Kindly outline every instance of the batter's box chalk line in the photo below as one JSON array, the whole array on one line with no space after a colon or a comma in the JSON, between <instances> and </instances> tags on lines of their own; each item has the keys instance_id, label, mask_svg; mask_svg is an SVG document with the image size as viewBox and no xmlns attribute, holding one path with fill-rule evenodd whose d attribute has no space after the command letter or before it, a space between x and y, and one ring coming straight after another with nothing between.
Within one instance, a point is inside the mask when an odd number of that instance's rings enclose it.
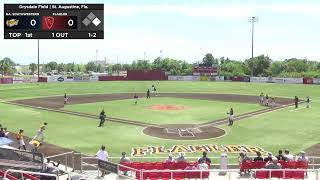
<instances>
[{"instance_id":1,"label":"batter's box chalk line","mask_svg":"<svg viewBox=\"0 0 320 180\"><path fill-rule=\"evenodd\" d=\"M198 128L187 128L187 130L193 133L202 133L202 131Z\"/></svg>"},{"instance_id":2,"label":"batter's box chalk line","mask_svg":"<svg viewBox=\"0 0 320 180\"><path fill-rule=\"evenodd\" d=\"M176 128L165 128L167 133L178 133L178 129Z\"/></svg>"},{"instance_id":3,"label":"batter's box chalk line","mask_svg":"<svg viewBox=\"0 0 320 180\"><path fill-rule=\"evenodd\" d=\"M187 129L178 129L179 133L179 136L182 137L195 137L194 133L193 133Z\"/></svg>"}]
</instances>

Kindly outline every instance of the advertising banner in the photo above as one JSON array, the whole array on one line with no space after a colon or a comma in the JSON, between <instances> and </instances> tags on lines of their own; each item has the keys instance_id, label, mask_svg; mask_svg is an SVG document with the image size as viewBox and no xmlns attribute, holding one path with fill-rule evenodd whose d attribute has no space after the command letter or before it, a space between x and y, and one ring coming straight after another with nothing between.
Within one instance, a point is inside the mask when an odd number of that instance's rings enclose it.
<instances>
[{"instance_id":1,"label":"advertising banner","mask_svg":"<svg viewBox=\"0 0 320 180\"><path fill-rule=\"evenodd\" d=\"M168 80L171 81L200 81L200 76L168 76Z\"/></svg>"},{"instance_id":2,"label":"advertising banner","mask_svg":"<svg viewBox=\"0 0 320 180\"><path fill-rule=\"evenodd\" d=\"M267 77L250 77L250 82L257 83L267 83L269 80L269 78Z\"/></svg>"}]
</instances>

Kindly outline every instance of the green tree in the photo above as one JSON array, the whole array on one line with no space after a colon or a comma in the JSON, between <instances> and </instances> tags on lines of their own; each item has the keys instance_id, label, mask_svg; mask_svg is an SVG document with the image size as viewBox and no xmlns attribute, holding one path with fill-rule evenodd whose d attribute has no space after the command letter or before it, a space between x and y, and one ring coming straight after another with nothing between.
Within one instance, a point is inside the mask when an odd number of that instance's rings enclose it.
<instances>
[{"instance_id":1,"label":"green tree","mask_svg":"<svg viewBox=\"0 0 320 180\"><path fill-rule=\"evenodd\" d=\"M61 63L60 63L57 68L57 69L59 73L64 72L65 72L66 69L65 64Z\"/></svg>"},{"instance_id":2,"label":"green tree","mask_svg":"<svg viewBox=\"0 0 320 180\"><path fill-rule=\"evenodd\" d=\"M58 64L54 61L50 61L52 62L47 63L44 68L45 68L45 72L51 72L53 70L57 70L58 68Z\"/></svg>"},{"instance_id":3,"label":"green tree","mask_svg":"<svg viewBox=\"0 0 320 180\"><path fill-rule=\"evenodd\" d=\"M214 58L212 54L211 53L207 53L203 59L202 62L204 64L207 66L218 65L218 60Z\"/></svg>"},{"instance_id":4,"label":"green tree","mask_svg":"<svg viewBox=\"0 0 320 180\"><path fill-rule=\"evenodd\" d=\"M33 75L37 69L37 64L33 63L32 63L30 64L29 65L29 70L30 70Z\"/></svg>"},{"instance_id":5,"label":"green tree","mask_svg":"<svg viewBox=\"0 0 320 180\"><path fill-rule=\"evenodd\" d=\"M251 75L256 76L266 76L268 75L267 70L271 64L272 62L272 60L267 56L262 55L258 56L253 58L254 59L249 59L245 60L245 63L247 67L248 67L251 72Z\"/></svg>"},{"instance_id":6,"label":"green tree","mask_svg":"<svg viewBox=\"0 0 320 180\"><path fill-rule=\"evenodd\" d=\"M4 59L0 61L1 74L3 73L4 75L8 74L10 75L14 73L15 71L15 67L16 63L9 58L7 57L4 58Z\"/></svg>"},{"instance_id":7,"label":"green tree","mask_svg":"<svg viewBox=\"0 0 320 180\"><path fill-rule=\"evenodd\" d=\"M93 62L88 62L85 66L86 73L87 72L92 71L96 71L97 67L95 63Z\"/></svg>"},{"instance_id":8,"label":"green tree","mask_svg":"<svg viewBox=\"0 0 320 180\"><path fill-rule=\"evenodd\" d=\"M284 71L284 62L280 61L277 61L273 62L270 66L268 71L269 71L271 76L275 77L279 75L280 73Z\"/></svg>"},{"instance_id":9,"label":"green tree","mask_svg":"<svg viewBox=\"0 0 320 180\"><path fill-rule=\"evenodd\" d=\"M69 72L74 72L75 70L75 64L73 63L68 63L66 66L66 71Z\"/></svg>"}]
</instances>

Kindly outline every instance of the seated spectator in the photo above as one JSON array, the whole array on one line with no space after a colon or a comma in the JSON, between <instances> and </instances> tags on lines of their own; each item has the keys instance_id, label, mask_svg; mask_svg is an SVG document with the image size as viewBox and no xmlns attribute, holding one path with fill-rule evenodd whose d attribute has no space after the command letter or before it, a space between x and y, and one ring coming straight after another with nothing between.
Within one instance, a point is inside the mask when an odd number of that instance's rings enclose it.
<instances>
[{"instance_id":1,"label":"seated spectator","mask_svg":"<svg viewBox=\"0 0 320 180\"><path fill-rule=\"evenodd\" d=\"M171 162L175 162L173 158L173 155L171 154L170 153L167 160L165 160L165 163Z\"/></svg>"},{"instance_id":2,"label":"seated spectator","mask_svg":"<svg viewBox=\"0 0 320 180\"><path fill-rule=\"evenodd\" d=\"M130 163L131 162L129 158L127 157L126 156L126 152L123 152L121 153L122 157L120 158L120 162L118 163ZM128 176L128 171L124 171L124 175L127 176Z\"/></svg>"},{"instance_id":3,"label":"seated spectator","mask_svg":"<svg viewBox=\"0 0 320 180\"><path fill-rule=\"evenodd\" d=\"M200 163L204 162L208 164L211 164L211 159L207 157L207 151L206 153L204 150L203 155L198 161L198 163Z\"/></svg>"},{"instance_id":4,"label":"seated spectator","mask_svg":"<svg viewBox=\"0 0 320 180\"><path fill-rule=\"evenodd\" d=\"M8 136L10 132L8 132L6 127L4 127L4 133L6 138L8 138Z\"/></svg>"},{"instance_id":5,"label":"seated spectator","mask_svg":"<svg viewBox=\"0 0 320 180\"><path fill-rule=\"evenodd\" d=\"M279 161L286 161L286 159L284 155L282 154L282 150L279 150L278 153L280 153L276 156L278 160Z\"/></svg>"},{"instance_id":6,"label":"seated spectator","mask_svg":"<svg viewBox=\"0 0 320 180\"><path fill-rule=\"evenodd\" d=\"M60 165L60 159L56 165L54 162L52 162L50 158L47 158L46 169L46 173L53 173L58 170L58 166Z\"/></svg>"},{"instance_id":7,"label":"seated spectator","mask_svg":"<svg viewBox=\"0 0 320 180\"><path fill-rule=\"evenodd\" d=\"M293 161L294 160L294 156L291 154L290 154L289 150L286 149L285 151L285 155L284 156L286 159L286 161Z\"/></svg>"},{"instance_id":8,"label":"seated spectator","mask_svg":"<svg viewBox=\"0 0 320 180\"><path fill-rule=\"evenodd\" d=\"M279 165L277 158L275 157L273 157L271 162L268 162L265 167L267 169L282 169L282 167L280 163Z\"/></svg>"},{"instance_id":9,"label":"seated spectator","mask_svg":"<svg viewBox=\"0 0 320 180\"><path fill-rule=\"evenodd\" d=\"M180 152L178 158L177 157L176 162L186 162L185 153L184 152Z\"/></svg>"},{"instance_id":10,"label":"seated spectator","mask_svg":"<svg viewBox=\"0 0 320 180\"><path fill-rule=\"evenodd\" d=\"M131 162L131 160L127 157L126 156L126 152L122 152L121 156L122 154L122 157L120 159L120 163L127 162Z\"/></svg>"},{"instance_id":11,"label":"seated spectator","mask_svg":"<svg viewBox=\"0 0 320 180\"><path fill-rule=\"evenodd\" d=\"M4 128L1 127L0 130L0 137L6 137L5 133Z\"/></svg>"},{"instance_id":12,"label":"seated spectator","mask_svg":"<svg viewBox=\"0 0 320 180\"><path fill-rule=\"evenodd\" d=\"M255 162L260 161L264 161L263 157L261 156L261 152L258 151L257 153L256 151L257 157L254 158L254 160Z\"/></svg>"},{"instance_id":13,"label":"seated spectator","mask_svg":"<svg viewBox=\"0 0 320 180\"><path fill-rule=\"evenodd\" d=\"M208 163L205 162L203 158L199 163L197 169L202 170L208 170L209 168Z\"/></svg>"},{"instance_id":14,"label":"seated spectator","mask_svg":"<svg viewBox=\"0 0 320 180\"><path fill-rule=\"evenodd\" d=\"M243 163L244 162L252 160L244 153L242 152L240 153L239 154L239 163Z\"/></svg>"},{"instance_id":15,"label":"seated spectator","mask_svg":"<svg viewBox=\"0 0 320 180\"><path fill-rule=\"evenodd\" d=\"M266 162L272 162L273 160L273 156L271 152L269 152L268 155L264 160Z\"/></svg>"},{"instance_id":16,"label":"seated spectator","mask_svg":"<svg viewBox=\"0 0 320 180\"><path fill-rule=\"evenodd\" d=\"M306 153L303 151L301 151L300 154L296 159L296 161L299 161L308 162L308 157L306 157Z\"/></svg>"}]
</instances>

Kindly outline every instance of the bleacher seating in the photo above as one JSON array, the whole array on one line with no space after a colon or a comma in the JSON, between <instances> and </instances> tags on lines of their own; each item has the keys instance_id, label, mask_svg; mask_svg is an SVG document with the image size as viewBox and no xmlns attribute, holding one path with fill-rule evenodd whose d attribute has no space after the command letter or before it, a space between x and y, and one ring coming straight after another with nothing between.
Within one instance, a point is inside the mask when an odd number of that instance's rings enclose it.
<instances>
[{"instance_id":1,"label":"bleacher seating","mask_svg":"<svg viewBox=\"0 0 320 180\"><path fill-rule=\"evenodd\" d=\"M8 180L19 180L19 179L9 174L7 174L6 177ZM2 171L0 171L0 177L4 177L4 172Z\"/></svg>"},{"instance_id":2,"label":"bleacher seating","mask_svg":"<svg viewBox=\"0 0 320 180\"><path fill-rule=\"evenodd\" d=\"M33 180L39 180L41 179L37 177L30 174L27 174L26 173L22 174L22 175L24 179ZM9 174L6 175L6 178L10 180L18 180L20 179L16 177L9 173ZM4 172L2 171L0 171L0 177L4 177Z\"/></svg>"},{"instance_id":3,"label":"bleacher seating","mask_svg":"<svg viewBox=\"0 0 320 180\"><path fill-rule=\"evenodd\" d=\"M151 179L153 180L162 178L161 179L163 180L170 179L172 175L175 180L182 179L198 179L202 177L204 179L208 179L210 174L209 171L204 170L202 173L193 171L191 170L195 170L198 164L197 162L177 162L179 163L173 162L133 162L131 163L120 163L120 171L128 171L130 170L126 167L130 167L137 170L145 170L150 171L155 170L159 170L159 172L143 172L142 177L143 175L143 179ZM141 171L135 171L135 175L136 179L140 179L141 175ZM175 170L173 173L169 172L161 172L161 170ZM190 170L190 172L186 171L176 171L179 170ZM209 163L207 167L210 167Z\"/></svg>"}]
</instances>

